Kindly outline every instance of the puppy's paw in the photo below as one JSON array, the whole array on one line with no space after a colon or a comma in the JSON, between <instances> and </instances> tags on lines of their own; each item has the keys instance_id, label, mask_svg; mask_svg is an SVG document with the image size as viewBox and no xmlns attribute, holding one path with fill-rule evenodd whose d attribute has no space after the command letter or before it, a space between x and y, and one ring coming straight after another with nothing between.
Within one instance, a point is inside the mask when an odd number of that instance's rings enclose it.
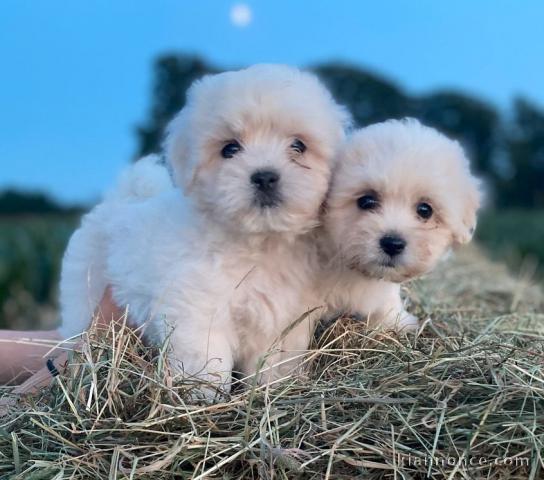
<instances>
[{"instance_id":1,"label":"puppy's paw","mask_svg":"<svg viewBox=\"0 0 544 480\"><path fill-rule=\"evenodd\" d=\"M381 327L387 329L392 329L398 332L403 332L401 333L416 331L419 326L418 318L404 310L393 313L392 311L390 314L384 316L378 324Z\"/></svg>"},{"instance_id":2,"label":"puppy's paw","mask_svg":"<svg viewBox=\"0 0 544 480\"><path fill-rule=\"evenodd\" d=\"M407 332L416 331L419 326L419 322L417 317L403 310L399 316L396 328L401 332Z\"/></svg>"}]
</instances>

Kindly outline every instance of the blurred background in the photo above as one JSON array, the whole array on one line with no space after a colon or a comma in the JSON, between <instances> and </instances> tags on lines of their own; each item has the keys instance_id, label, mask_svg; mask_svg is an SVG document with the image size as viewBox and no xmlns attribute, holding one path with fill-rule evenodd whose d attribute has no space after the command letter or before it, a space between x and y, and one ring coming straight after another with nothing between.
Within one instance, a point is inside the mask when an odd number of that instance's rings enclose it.
<instances>
[{"instance_id":1,"label":"blurred background","mask_svg":"<svg viewBox=\"0 0 544 480\"><path fill-rule=\"evenodd\" d=\"M505 0L393 1L260 0L241 2L222 0L174 1L110 0L2 0L0 12L0 328L53 328L57 322L57 288L61 255L81 213L97 202L125 164L144 154L159 150L163 126L183 105L188 84L204 74L264 62L281 62L311 69L321 76L340 102L349 107L358 125L412 115L462 141L470 153L474 170L485 179L489 202L478 225L477 240L490 255L508 264L514 274L532 277L543 283L544 241L544 5L540 0L515 2Z\"/></svg>"}]
</instances>

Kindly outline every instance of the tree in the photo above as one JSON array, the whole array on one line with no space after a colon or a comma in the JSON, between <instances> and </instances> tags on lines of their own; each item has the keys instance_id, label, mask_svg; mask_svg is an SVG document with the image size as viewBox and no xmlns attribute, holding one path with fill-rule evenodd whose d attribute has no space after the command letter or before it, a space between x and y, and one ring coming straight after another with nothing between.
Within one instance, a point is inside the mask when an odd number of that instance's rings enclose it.
<instances>
[{"instance_id":1,"label":"tree","mask_svg":"<svg viewBox=\"0 0 544 480\"><path fill-rule=\"evenodd\" d=\"M45 194L38 192L23 192L9 189L0 193L0 216L16 215L37 214L41 215L46 214L66 214L79 213L83 210L81 206L61 206Z\"/></svg>"},{"instance_id":2,"label":"tree","mask_svg":"<svg viewBox=\"0 0 544 480\"><path fill-rule=\"evenodd\" d=\"M460 141L467 150L473 166L476 171L495 180L496 174L493 164L493 158L497 142L497 134L500 122L500 117L496 110L482 101L456 92L437 92L413 101L412 115L424 123L437 129Z\"/></svg>"},{"instance_id":3,"label":"tree","mask_svg":"<svg viewBox=\"0 0 544 480\"><path fill-rule=\"evenodd\" d=\"M364 126L369 124L383 121L387 119L403 117L408 114L410 101L396 85L378 76L348 65L331 63L326 65L314 67L314 72L323 80L339 103L347 106L352 114L356 126Z\"/></svg>"},{"instance_id":4,"label":"tree","mask_svg":"<svg viewBox=\"0 0 544 480\"><path fill-rule=\"evenodd\" d=\"M154 82L150 117L145 124L137 128L137 134L139 138L138 156L146 155L160 150L164 129L169 121L185 104L186 91L194 80L207 74L217 72L217 70L211 67L198 57L181 55L167 55L157 58L154 67Z\"/></svg>"},{"instance_id":5,"label":"tree","mask_svg":"<svg viewBox=\"0 0 544 480\"><path fill-rule=\"evenodd\" d=\"M510 128L507 140L507 149L512 172L510 176L499 181L497 186L498 190L497 200L500 206L514 205L526 208L544 207L544 112L531 104L525 99L519 98L514 101L513 123Z\"/></svg>"}]
</instances>

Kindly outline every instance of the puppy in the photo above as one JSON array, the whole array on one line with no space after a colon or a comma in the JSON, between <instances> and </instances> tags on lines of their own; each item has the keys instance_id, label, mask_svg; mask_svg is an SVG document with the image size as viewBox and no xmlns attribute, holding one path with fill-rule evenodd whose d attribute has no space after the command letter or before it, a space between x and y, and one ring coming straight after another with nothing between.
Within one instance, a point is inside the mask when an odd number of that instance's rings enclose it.
<instances>
[{"instance_id":1,"label":"puppy","mask_svg":"<svg viewBox=\"0 0 544 480\"><path fill-rule=\"evenodd\" d=\"M469 163L460 145L431 128L427 127L412 119L392 120L370 126L353 133L341 150L333 177L319 239L325 267L318 280L319 288L328 305L329 315L343 311L368 317L371 326L410 328L417 326L417 320L404 310L400 295L400 284L429 272L450 248L470 242L476 223L476 213L480 203L479 181L470 173Z\"/></svg>"},{"instance_id":2,"label":"puppy","mask_svg":"<svg viewBox=\"0 0 544 480\"><path fill-rule=\"evenodd\" d=\"M320 208L328 189L334 151L343 138L348 116L314 75L284 66L260 65L243 70L204 77L188 90L186 106L169 126L165 149L176 187L165 187L164 169L149 159L129 172L118 192L84 219L82 226L73 236L64 259L61 292L65 336L83 330L107 285L111 285L113 297L118 306L128 305L130 320L137 325L147 324L146 337L159 344L169 335L171 365L183 374L198 377L228 389L233 367L247 375L255 374L261 356L274 345L280 353L264 361L264 379L275 378L284 374L294 351L307 348L309 322L301 322L285 340L280 340L287 327L319 302L311 286L317 262L311 232L318 225Z\"/></svg>"}]
</instances>

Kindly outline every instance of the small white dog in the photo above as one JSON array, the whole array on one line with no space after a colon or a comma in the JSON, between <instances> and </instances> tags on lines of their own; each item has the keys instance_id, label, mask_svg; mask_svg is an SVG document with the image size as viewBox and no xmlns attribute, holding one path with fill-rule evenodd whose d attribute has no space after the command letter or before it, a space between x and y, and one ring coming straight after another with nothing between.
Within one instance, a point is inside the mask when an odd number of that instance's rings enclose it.
<instances>
[{"instance_id":1,"label":"small white dog","mask_svg":"<svg viewBox=\"0 0 544 480\"><path fill-rule=\"evenodd\" d=\"M480 203L479 181L470 173L469 163L460 145L431 128L421 125L417 120L408 119L400 121L393 120L369 126L354 133L345 143L338 157L323 221L324 225L319 234L323 257L324 270L318 277L319 287L328 306L330 316L344 311L368 317L370 325L403 328L417 327L417 320L404 310L400 295L400 283L429 272L451 247L467 243L471 239L476 223L476 213Z\"/></svg>"},{"instance_id":2,"label":"small white dog","mask_svg":"<svg viewBox=\"0 0 544 480\"><path fill-rule=\"evenodd\" d=\"M170 126L166 144L167 159L173 171L175 183L185 191L192 204L181 198L181 190L168 186L169 179L164 168L147 159L130 170L117 192L84 218L81 228L73 235L64 259L61 287L61 298L65 336L84 331L107 285L111 285L113 298L119 306L129 305L129 318L137 325L147 323L146 335L154 342L162 342L172 326L170 341L172 364L185 374L202 377L228 389L233 367L247 375L255 373L258 361L293 321L320 302L311 288L316 268L315 246L311 242L311 231L318 225L319 211L328 188L335 149L342 141L348 116L314 75L284 66L260 65L243 70L204 77L189 89L186 106ZM270 379L282 375L292 351L307 349L308 331L290 334L277 348L282 351L266 364L280 364L265 375ZM295 330L308 329L309 322L302 322Z\"/></svg>"}]
</instances>

